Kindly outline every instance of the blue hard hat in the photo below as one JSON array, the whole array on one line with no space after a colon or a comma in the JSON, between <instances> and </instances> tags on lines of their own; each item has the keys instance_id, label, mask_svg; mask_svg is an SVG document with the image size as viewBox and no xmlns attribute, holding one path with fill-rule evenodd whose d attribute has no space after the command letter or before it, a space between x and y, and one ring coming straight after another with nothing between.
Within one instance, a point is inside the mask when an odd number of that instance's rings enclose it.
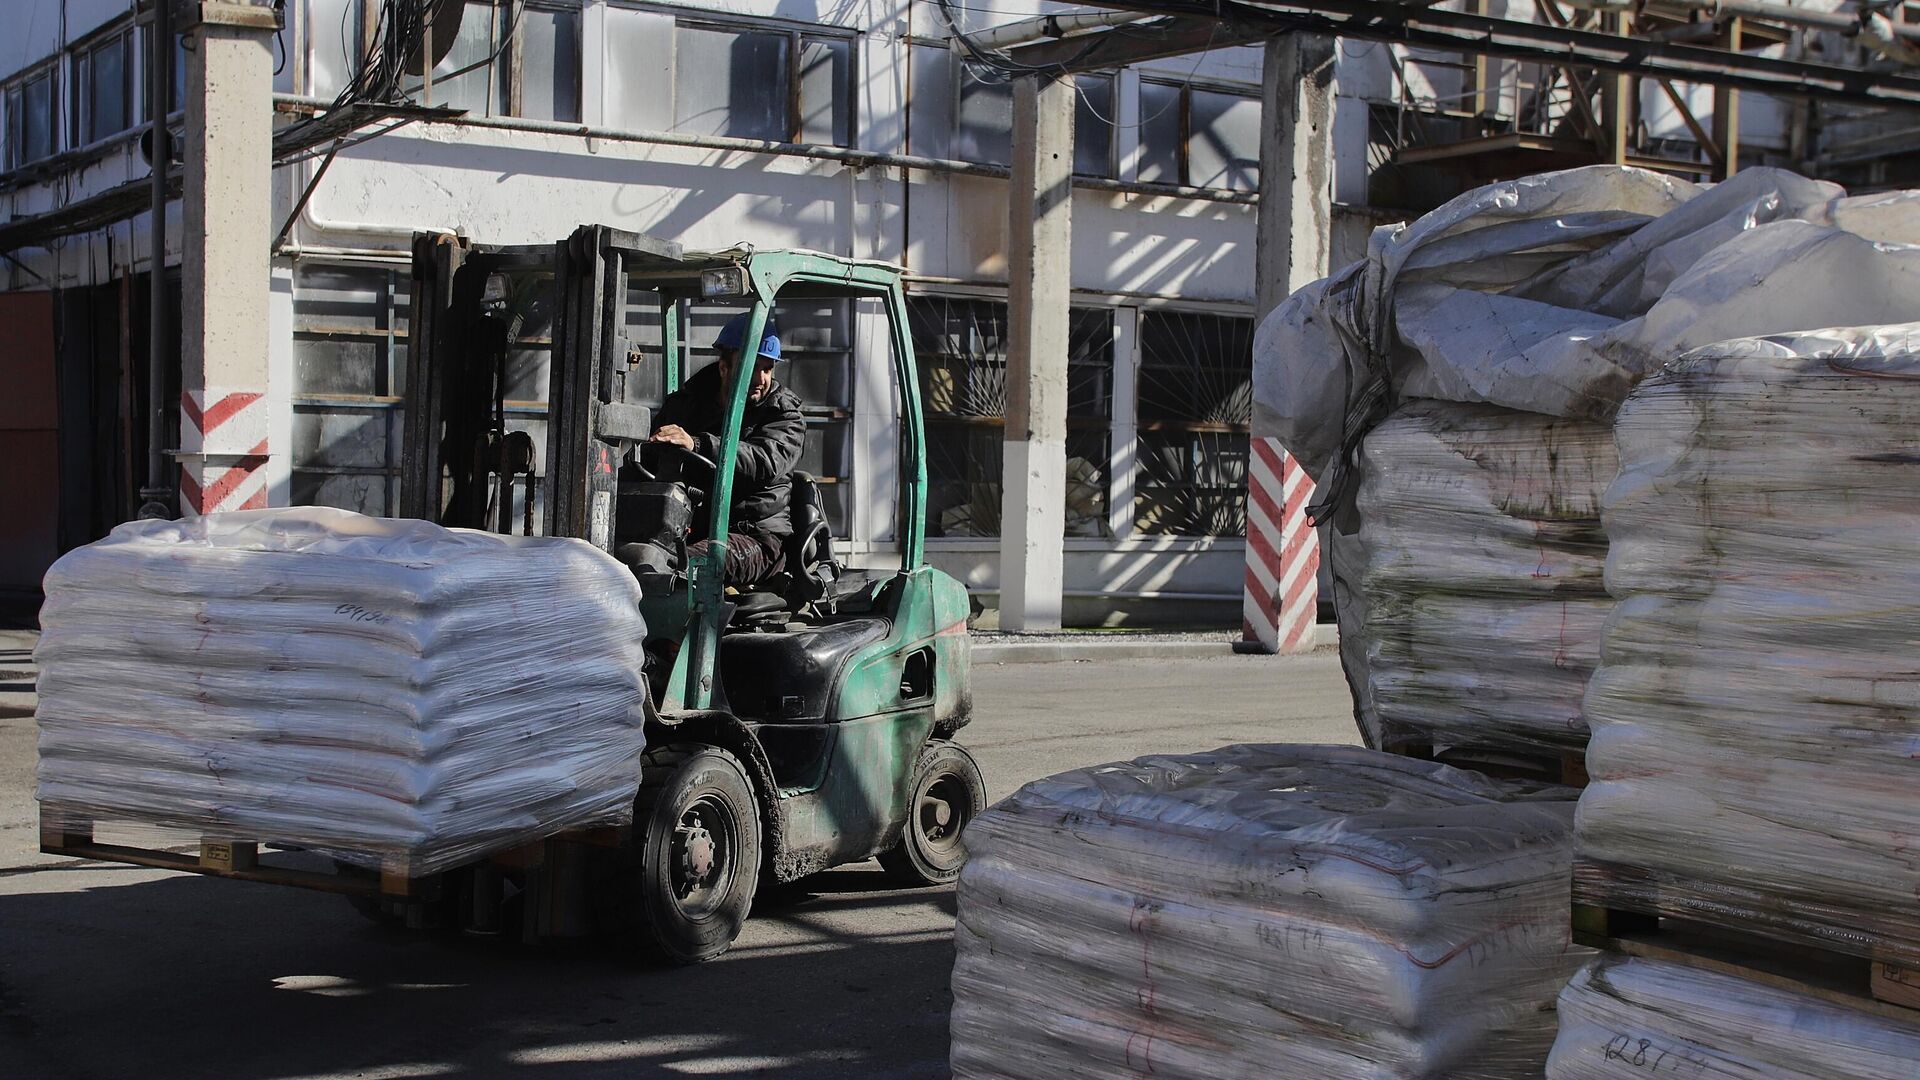
<instances>
[{"instance_id":1,"label":"blue hard hat","mask_svg":"<svg viewBox=\"0 0 1920 1080\"><path fill-rule=\"evenodd\" d=\"M742 312L729 319L715 337L713 347L720 350L740 351L751 312ZM762 357L779 361L781 354L781 345L774 323L769 319L766 325L759 352Z\"/></svg>"}]
</instances>

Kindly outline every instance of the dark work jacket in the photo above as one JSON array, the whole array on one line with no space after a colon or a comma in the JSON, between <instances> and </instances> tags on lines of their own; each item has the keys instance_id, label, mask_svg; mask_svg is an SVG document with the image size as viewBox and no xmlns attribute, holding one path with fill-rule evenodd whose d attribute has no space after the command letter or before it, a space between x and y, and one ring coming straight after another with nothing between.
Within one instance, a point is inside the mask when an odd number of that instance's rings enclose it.
<instances>
[{"instance_id":1,"label":"dark work jacket","mask_svg":"<svg viewBox=\"0 0 1920 1080\"><path fill-rule=\"evenodd\" d=\"M806 431L799 398L775 380L759 403L745 404L735 468L729 531L757 536L778 546L792 533L790 510L791 484L789 476L799 461ZM718 462L724 415L718 364L700 370L663 402L655 426L677 425L695 437L697 452Z\"/></svg>"}]
</instances>

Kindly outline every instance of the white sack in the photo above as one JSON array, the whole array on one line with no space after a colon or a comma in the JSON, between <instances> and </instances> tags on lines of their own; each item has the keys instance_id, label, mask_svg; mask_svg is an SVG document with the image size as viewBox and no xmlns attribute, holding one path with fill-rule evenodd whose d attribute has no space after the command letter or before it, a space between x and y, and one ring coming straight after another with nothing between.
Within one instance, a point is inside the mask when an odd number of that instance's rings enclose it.
<instances>
[{"instance_id":1,"label":"white sack","mask_svg":"<svg viewBox=\"0 0 1920 1080\"><path fill-rule=\"evenodd\" d=\"M1739 1080L1911 1080L1920 1061L1920 1023L1902 1023L1817 998L1737 977L1650 959L1607 956L1576 975L1559 999L1560 1031L1547 1066L1547 1080L1637 1080L1659 1076Z\"/></svg>"},{"instance_id":2,"label":"white sack","mask_svg":"<svg viewBox=\"0 0 1920 1080\"><path fill-rule=\"evenodd\" d=\"M1603 634L1602 659L1584 703L1593 732L1579 817L1582 888L1620 905L1725 921L1846 952L1920 959L1920 868L1911 855L1920 801L1913 760L1920 741L1920 429L1920 324L1731 341L1697 351L1642 385L1623 407L1616 427L1622 472L1607 494L1608 584L1619 603Z\"/></svg>"},{"instance_id":3,"label":"white sack","mask_svg":"<svg viewBox=\"0 0 1920 1080\"><path fill-rule=\"evenodd\" d=\"M971 823L965 836L970 858L960 882L951 1056L956 1078L1310 1076L1318 1078L1538 1077L1552 1034L1551 1001L1581 958L1569 932L1569 791L1504 785L1443 765L1344 746L1246 746L1081 769L1030 784Z\"/></svg>"},{"instance_id":4,"label":"white sack","mask_svg":"<svg viewBox=\"0 0 1920 1080\"><path fill-rule=\"evenodd\" d=\"M326 849L367 864L392 863L423 874L569 826L622 820L630 811L643 739L643 628L636 581L618 562L579 540L505 537L319 507L212 515L178 522L134 522L62 558L48 571L39 646L40 800L65 812L194 830L215 837Z\"/></svg>"},{"instance_id":5,"label":"white sack","mask_svg":"<svg viewBox=\"0 0 1920 1080\"><path fill-rule=\"evenodd\" d=\"M1751 169L1710 188L1624 166L1595 166L1494 184L1463 194L1413 223L1375 229L1366 259L1298 292L1266 318L1256 335L1254 392L1259 433L1278 437L1320 484L1345 487L1337 468L1367 429L1405 399L1424 398L1486 403L1559 417L1607 419L1636 382L1682 351L1729 337L1920 319L1920 250L1906 245L1920 239L1920 201L1895 195L1848 199L1839 187L1774 169Z\"/></svg>"}]
</instances>

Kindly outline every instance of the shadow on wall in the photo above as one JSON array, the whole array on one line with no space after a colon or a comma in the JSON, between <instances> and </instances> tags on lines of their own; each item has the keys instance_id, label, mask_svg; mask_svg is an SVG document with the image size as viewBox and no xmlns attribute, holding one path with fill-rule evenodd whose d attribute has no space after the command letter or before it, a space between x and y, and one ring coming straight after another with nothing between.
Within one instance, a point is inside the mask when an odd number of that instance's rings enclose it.
<instances>
[{"instance_id":1,"label":"shadow on wall","mask_svg":"<svg viewBox=\"0 0 1920 1080\"><path fill-rule=\"evenodd\" d=\"M685 969L644 968L625 963L607 941L528 947L509 942L384 930L365 923L336 896L180 875L119 884L146 871L64 862L0 870L0 939L9 942L5 981L0 983L0 1056L18 1076L220 1077L237 1080L319 1076L632 1078L744 1073L791 1078L946 1075L952 891L873 892L877 872L831 871L761 903L735 952L715 962Z\"/></svg>"},{"instance_id":2,"label":"shadow on wall","mask_svg":"<svg viewBox=\"0 0 1920 1080\"><path fill-rule=\"evenodd\" d=\"M445 143L395 137L371 141L353 152L354 162L414 171L422 180L417 190L444 192L449 200L457 188L434 182L433 172L445 171L490 176L496 192L479 191L453 206L421 207L418 223L457 224L482 244L538 243L559 240L580 224L606 224L682 242L692 248L718 248L745 241L764 248L803 247L846 255L861 210L887 212L889 224L862 237L885 236L896 228L898 210L877 201L863 204L844 168L820 176L774 171L768 155L712 151L709 163L696 164L640 159L614 153L559 152L512 146ZM411 200L395 188L395 201L383 216L407 217ZM544 182L534 203L519 198L528 181ZM493 219L486 228L472 219L480 213ZM327 202L324 184L316 202Z\"/></svg>"}]
</instances>

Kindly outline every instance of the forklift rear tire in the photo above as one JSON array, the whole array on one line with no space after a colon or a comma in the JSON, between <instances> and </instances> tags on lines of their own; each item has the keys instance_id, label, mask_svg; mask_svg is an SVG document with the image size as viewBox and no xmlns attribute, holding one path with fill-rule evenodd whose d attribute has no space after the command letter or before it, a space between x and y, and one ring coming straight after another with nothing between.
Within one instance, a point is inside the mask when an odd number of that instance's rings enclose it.
<instances>
[{"instance_id":1,"label":"forklift rear tire","mask_svg":"<svg viewBox=\"0 0 1920 1080\"><path fill-rule=\"evenodd\" d=\"M924 746L916 767L908 813L897 845L877 856L882 867L893 879L910 886L946 885L956 880L968 857L960 835L967 824L986 808L985 785L977 764L963 746L937 739Z\"/></svg>"},{"instance_id":2,"label":"forklift rear tire","mask_svg":"<svg viewBox=\"0 0 1920 1080\"><path fill-rule=\"evenodd\" d=\"M736 757L719 747L697 744L670 744L650 749L643 758L642 784L636 801L633 834L641 845L626 877L626 903L643 951L674 963L691 964L717 958L729 948L748 916L760 874L761 824L751 783Z\"/></svg>"}]
</instances>

